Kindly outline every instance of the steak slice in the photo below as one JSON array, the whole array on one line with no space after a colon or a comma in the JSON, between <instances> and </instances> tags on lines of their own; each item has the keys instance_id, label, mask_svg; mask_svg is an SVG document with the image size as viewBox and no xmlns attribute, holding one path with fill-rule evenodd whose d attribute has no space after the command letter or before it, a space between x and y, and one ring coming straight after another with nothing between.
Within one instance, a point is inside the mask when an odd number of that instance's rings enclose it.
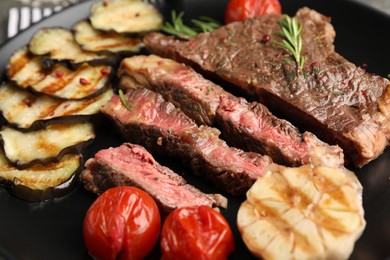
<instances>
[{"instance_id":1,"label":"steak slice","mask_svg":"<svg viewBox=\"0 0 390 260\"><path fill-rule=\"evenodd\" d=\"M191 68L170 59L166 59L153 55L146 56L138 55L122 60L118 73L121 79L121 85L125 88L133 88L146 87L162 95L168 101L172 103L179 108L199 125L208 125L210 126L214 124L215 118L220 96L232 96L221 87L206 79L201 75L197 73Z\"/></svg>"},{"instance_id":2,"label":"steak slice","mask_svg":"<svg viewBox=\"0 0 390 260\"><path fill-rule=\"evenodd\" d=\"M190 166L193 172L211 181L218 187L233 195L242 195L249 189L256 179L264 174L266 167L272 163L271 158L252 152L245 152L239 149L230 147L219 137L219 130L206 126L198 126L180 110L171 103L165 101L162 96L145 88L135 89L126 93L125 98L132 109L127 110L117 94L100 110L112 120L126 140L142 145L151 152L178 158L186 165Z\"/></svg>"},{"instance_id":3,"label":"steak slice","mask_svg":"<svg viewBox=\"0 0 390 260\"><path fill-rule=\"evenodd\" d=\"M121 63L118 74L121 78L120 88L126 90L144 86L158 93L178 107L187 115L199 124L214 125L220 129L224 138L229 144L243 149L268 155L277 163L290 166L296 166L309 163L311 153L319 146L328 146L311 133L307 132L301 134L297 128L287 121L277 118L264 105L255 102L251 103L242 98L237 98L219 86L201 76L190 67L172 60L159 57L155 55L143 56L139 55L124 59ZM338 153L342 156L342 151L338 146L334 146L332 154Z\"/></svg>"},{"instance_id":4,"label":"steak slice","mask_svg":"<svg viewBox=\"0 0 390 260\"><path fill-rule=\"evenodd\" d=\"M149 51L158 55L175 59L193 66L208 74L229 83L253 99L261 101L273 112L281 114L291 122L312 132L328 143L340 145L346 155L357 167L361 167L381 154L389 143L390 135L390 81L379 76L367 73L335 52L333 44L335 32L328 18L308 8L302 8L295 14L303 26L302 33L303 45L302 54L305 58L305 65L299 73L297 67L289 52L275 44L274 41L282 41L281 36L276 33L281 30L278 24L281 15L268 15L229 24L209 33L200 34L186 41L156 33L149 34L144 39L145 45Z\"/></svg>"},{"instance_id":5,"label":"steak slice","mask_svg":"<svg viewBox=\"0 0 390 260\"><path fill-rule=\"evenodd\" d=\"M166 214L177 208L188 206L195 206L204 205L212 207L227 207L227 199L218 194L205 194L189 184L179 175L168 168L160 165L142 146L128 143L125 143L118 147L101 150L96 153L95 157L88 160L85 164L86 168L81 175L81 179L84 183L86 189L99 194L111 187L120 186L135 186L149 193L155 200L161 210Z\"/></svg>"},{"instance_id":6,"label":"steak slice","mask_svg":"<svg viewBox=\"0 0 390 260\"><path fill-rule=\"evenodd\" d=\"M250 103L242 98L232 98L221 97L220 102L220 106L218 107L216 121L218 126L222 131L224 138L232 145L238 147L243 147L247 150L266 154L272 158L274 162L284 165L291 166L299 166L310 162L312 153L315 153L317 149L322 147L327 151L333 155L338 155L340 161L344 162L344 157L342 149L338 146L331 146L318 139L313 133L309 132L300 133L297 128L287 121L276 117L262 104L255 102Z\"/></svg>"}]
</instances>

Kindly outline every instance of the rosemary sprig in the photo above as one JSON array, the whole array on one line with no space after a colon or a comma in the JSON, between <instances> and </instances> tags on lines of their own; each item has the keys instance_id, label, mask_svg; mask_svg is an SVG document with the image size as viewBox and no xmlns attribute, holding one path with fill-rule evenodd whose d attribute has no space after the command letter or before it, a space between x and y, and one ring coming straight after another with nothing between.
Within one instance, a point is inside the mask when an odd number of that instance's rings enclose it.
<instances>
[{"instance_id":1,"label":"rosemary sprig","mask_svg":"<svg viewBox=\"0 0 390 260\"><path fill-rule=\"evenodd\" d=\"M172 22L172 23L167 22L162 26L161 30L166 33L178 36L182 36L183 35L191 37L191 36L195 36L197 33L195 30L188 26L183 23L182 17L184 16L184 12L181 12L177 15L175 10L172 10L171 16Z\"/></svg>"},{"instance_id":2,"label":"rosemary sprig","mask_svg":"<svg viewBox=\"0 0 390 260\"><path fill-rule=\"evenodd\" d=\"M220 27L221 25L219 22L212 18L205 16L201 16L197 19L195 19L191 20L194 25L196 26L195 30L199 32L210 32Z\"/></svg>"},{"instance_id":3,"label":"rosemary sprig","mask_svg":"<svg viewBox=\"0 0 390 260\"><path fill-rule=\"evenodd\" d=\"M175 10L172 10L171 17L172 21L171 23L167 22L162 26L161 30L166 33L178 36L184 36L191 37L196 35L200 32L210 32L221 26L219 22L209 17L202 16L197 19L190 20L194 25L194 27L191 27L185 24L184 24L183 20L184 12L177 14Z\"/></svg>"},{"instance_id":4,"label":"rosemary sprig","mask_svg":"<svg viewBox=\"0 0 390 260\"><path fill-rule=\"evenodd\" d=\"M119 97L123 105L124 105L127 110L131 110L131 106L126 99L126 98L122 90L123 89L119 89L118 93L119 95Z\"/></svg>"},{"instance_id":5,"label":"rosemary sprig","mask_svg":"<svg viewBox=\"0 0 390 260\"><path fill-rule=\"evenodd\" d=\"M281 29L282 30L276 33L284 38L282 42L272 41L282 47L290 51L300 69L302 69L304 65L304 58L301 54L302 46L302 39L301 34L302 28L302 24L298 22L296 17L291 17L285 14L282 19L280 19L278 23Z\"/></svg>"}]
</instances>

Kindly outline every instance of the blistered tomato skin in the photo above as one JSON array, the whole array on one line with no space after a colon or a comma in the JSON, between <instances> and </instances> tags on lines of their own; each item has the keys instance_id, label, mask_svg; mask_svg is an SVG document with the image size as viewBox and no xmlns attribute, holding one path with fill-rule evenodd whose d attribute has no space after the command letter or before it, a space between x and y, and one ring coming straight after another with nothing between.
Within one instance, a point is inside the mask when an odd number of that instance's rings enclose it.
<instances>
[{"instance_id":1,"label":"blistered tomato skin","mask_svg":"<svg viewBox=\"0 0 390 260\"><path fill-rule=\"evenodd\" d=\"M225 13L225 23L228 23L254 17L259 16L266 14L282 14L282 9L279 0L230 0L226 8Z\"/></svg>"},{"instance_id":2,"label":"blistered tomato skin","mask_svg":"<svg viewBox=\"0 0 390 260\"><path fill-rule=\"evenodd\" d=\"M172 212L165 220L161 233L161 248L163 260L174 259L180 260L193 259L199 259L203 260L210 259L227 259L228 255L234 251L234 240L232 232L229 225L224 217L218 212L207 206L200 206L198 207L188 207L180 208Z\"/></svg>"},{"instance_id":3,"label":"blistered tomato skin","mask_svg":"<svg viewBox=\"0 0 390 260\"><path fill-rule=\"evenodd\" d=\"M90 207L85 216L83 224L83 233L84 241L90 255L97 259L105 260L116 259L142 259L150 252L158 240L161 224L161 220L158 208L154 200L145 192L137 188L125 186L121 186L109 189L102 193Z\"/></svg>"}]
</instances>

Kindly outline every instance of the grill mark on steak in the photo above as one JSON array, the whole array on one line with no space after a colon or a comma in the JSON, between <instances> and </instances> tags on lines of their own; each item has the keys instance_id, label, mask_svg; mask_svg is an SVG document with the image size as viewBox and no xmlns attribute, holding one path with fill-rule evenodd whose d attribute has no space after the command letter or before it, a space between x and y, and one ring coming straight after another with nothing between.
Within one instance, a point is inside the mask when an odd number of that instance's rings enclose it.
<instances>
[{"instance_id":1,"label":"grill mark on steak","mask_svg":"<svg viewBox=\"0 0 390 260\"><path fill-rule=\"evenodd\" d=\"M301 134L298 129L288 122L276 117L263 105L255 102L251 103L242 98L237 98L214 83L204 78L190 67L170 59L165 59L154 55L144 56L140 55L124 59L121 63L118 74L121 78L120 88L124 90L146 87L161 94L164 98L172 103L200 125L204 124L218 127L221 131L224 138L230 145L254 152L268 155L277 163L290 166L297 166L309 163L311 153L319 146L329 146L316 138L312 133L306 132ZM333 154L337 152L342 156L342 150L335 145Z\"/></svg>"},{"instance_id":2,"label":"grill mark on steak","mask_svg":"<svg viewBox=\"0 0 390 260\"><path fill-rule=\"evenodd\" d=\"M190 166L193 172L211 181L218 187L233 195L242 195L249 189L256 179L264 174L265 170L272 162L270 158L253 152L245 152L239 149L228 146L224 141L219 138L219 130L206 126L198 126L180 110L171 103L165 101L162 96L145 88L128 91L125 97L133 109L127 110L120 100L119 96L115 95L107 104L102 107L101 111L112 120L124 138L130 142L142 145L149 151L156 153L178 158L186 165Z\"/></svg>"},{"instance_id":3,"label":"grill mark on steak","mask_svg":"<svg viewBox=\"0 0 390 260\"><path fill-rule=\"evenodd\" d=\"M271 111L282 115L290 121L312 132L328 143L340 145L346 155L357 167L361 167L381 154L389 144L390 134L390 117L388 112L390 108L390 83L387 79L366 72L353 64L334 51L333 43L335 32L328 18L308 8L302 8L297 13L298 20L302 22L303 54L305 58L305 65L300 76L296 76L296 65L287 51L274 44L272 40L281 41L280 35L274 33L280 30L277 21L282 17L278 15L268 15L229 24L209 33L200 34L186 41L156 33L148 34L144 39L145 45L149 51L158 55L172 58L198 68L205 73L213 75L235 86L248 96L265 104ZM269 35L271 40L265 43L262 39L264 35Z\"/></svg>"},{"instance_id":4,"label":"grill mark on steak","mask_svg":"<svg viewBox=\"0 0 390 260\"><path fill-rule=\"evenodd\" d=\"M166 214L179 207L203 205L213 207L227 207L227 199L219 194L205 194L193 186L189 185L182 177L168 168L160 165L142 146L128 143L124 143L119 147L104 149L96 153L95 157L88 160L85 165L86 169L82 172L81 179L84 183L86 189L99 194L111 187L118 186L135 186L149 193L155 200L161 210Z\"/></svg>"}]
</instances>

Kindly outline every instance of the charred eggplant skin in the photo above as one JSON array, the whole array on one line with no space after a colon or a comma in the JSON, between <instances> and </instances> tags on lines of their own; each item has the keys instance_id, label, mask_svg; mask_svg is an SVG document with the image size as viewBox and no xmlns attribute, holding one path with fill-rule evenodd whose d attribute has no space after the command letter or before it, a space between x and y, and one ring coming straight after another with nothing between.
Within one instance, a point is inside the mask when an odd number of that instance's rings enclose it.
<instances>
[{"instance_id":1,"label":"charred eggplant skin","mask_svg":"<svg viewBox=\"0 0 390 260\"><path fill-rule=\"evenodd\" d=\"M20 184L15 180L10 180L0 176L0 186L9 191L11 195L19 199L29 202L40 202L57 198L63 197L67 195L78 187L79 183L79 176L83 168L83 164L84 160L82 155L79 153L79 165L77 169L69 177L69 179L55 186L49 186L43 189L38 189L30 187L27 185Z\"/></svg>"},{"instance_id":2,"label":"charred eggplant skin","mask_svg":"<svg viewBox=\"0 0 390 260\"><path fill-rule=\"evenodd\" d=\"M49 165L47 164L58 162L67 154L74 153L80 153L86 146L90 145L93 141L93 139L89 139L89 140L82 142L70 147L68 147L62 150L57 156L53 157L48 157L41 159L35 159L27 163L21 163L19 160L13 161L6 157L7 161L13 166L21 170L31 167L36 164ZM0 135L0 140L1 152L5 153L4 148L4 141L2 137Z\"/></svg>"},{"instance_id":3,"label":"charred eggplant skin","mask_svg":"<svg viewBox=\"0 0 390 260\"><path fill-rule=\"evenodd\" d=\"M133 55L141 51L142 47L143 49L142 35L124 35L117 33L113 31L107 32L98 30L93 28L89 20L81 20L72 27L72 31L74 35L75 40L80 46L83 50L93 52L100 54L113 55L119 55L119 57L125 57Z\"/></svg>"},{"instance_id":4,"label":"charred eggplant skin","mask_svg":"<svg viewBox=\"0 0 390 260\"><path fill-rule=\"evenodd\" d=\"M87 122L100 115L100 107L106 103L114 93L112 87L96 98L81 100L63 100L57 99L43 95L37 95L26 90L21 89L11 83L4 83L0 87L0 112L3 117L3 123L8 125L23 132L27 132L42 129L52 124L67 124Z\"/></svg>"},{"instance_id":5,"label":"charred eggplant skin","mask_svg":"<svg viewBox=\"0 0 390 260\"><path fill-rule=\"evenodd\" d=\"M54 98L74 100L79 100L93 98L100 95L110 87L112 79L115 74L114 66L106 65L93 66L87 63L81 64L75 71L58 64L53 65L50 69L44 69L39 61L38 57L30 55L26 49L22 48L12 54L8 62L6 73L9 80L19 87L38 94L45 94Z\"/></svg>"},{"instance_id":6,"label":"charred eggplant skin","mask_svg":"<svg viewBox=\"0 0 390 260\"><path fill-rule=\"evenodd\" d=\"M63 27L57 26L59 27L46 27L41 29L34 34L27 46L30 53L41 58L41 63L45 69L49 69L55 64L59 63L71 69L75 70L84 63L87 63L93 66L102 65L107 65L116 66L120 60L117 56L113 55L99 54L83 50L75 40L71 30ZM47 47L45 44L51 44L53 41L57 43ZM61 35L52 36L51 35L57 33ZM44 38L46 35L49 39Z\"/></svg>"},{"instance_id":7,"label":"charred eggplant skin","mask_svg":"<svg viewBox=\"0 0 390 260\"><path fill-rule=\"evenodd\" d=\"M0 135L0 148L9 164L21 170L31 167L35 164L47 165L51 163L58 162L67 154L79 154L86 147L92 143L95 137L94 128L92 124L88 123L79 123L85 125L90 125L92 130L89 136L80 138L77 142L72 145L67 146L62 148L55 148L59 151L55 155L51 156L50 155L38 158L29 158L28 161L25 157L23 160L18 157L11 159L6 150L6 145L3 134L3 131ZM17 144L12 144L19 147L14 149L23 149ZM57 145L55 144L45 144L45 146L52 145ZM57 127L57 125L50 125L49 127L53 126Z\"/></svg>"}]
</instances>

